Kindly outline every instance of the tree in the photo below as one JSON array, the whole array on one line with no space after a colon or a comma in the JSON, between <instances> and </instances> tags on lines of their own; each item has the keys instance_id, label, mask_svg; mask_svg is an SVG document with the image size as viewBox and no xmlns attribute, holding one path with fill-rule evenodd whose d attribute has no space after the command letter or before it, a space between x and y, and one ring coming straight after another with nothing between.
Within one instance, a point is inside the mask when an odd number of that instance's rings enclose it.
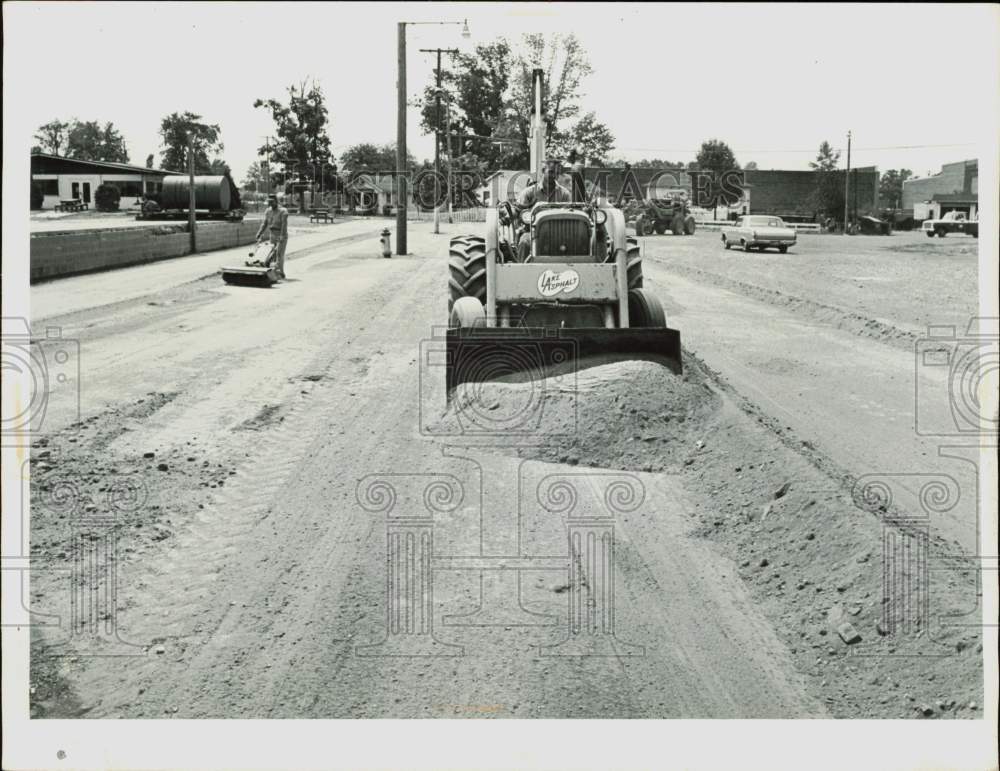
<instances>
[{"instance_id":1,"label":"tree","mask_svg":"<svg viewBox=\"0 0 1000 771\"><path fill-rule=\"evenodd\" d=\"M255 161L250 164L245 175L241 186L244 191L251 192L263 192L266 186L266 178L261 163Z\"/></svg>"},{"instance_id":2,"label":"tree","mask_svg":"<svg viewBox=\"0 0 1000 771\"><path fill-rule=\"evenodd\" d=\"M70 127L69 123L55 119L40 127L34 138L40 143L40 147L42 151L55 155L59 155L60 149L65 145L67 133Z\"/></svg>"},{"instance_id":3,"label":"tree","mask_svg":"<svg viewBox=\"0 0 1000 771\"><path fill-rule=\"evenodd\" d=\"M231 169L225 161L217 157L216 159L212 160L209 166L209 173L214 176L230 175Z\"/></svg>"},{"instance_id":4,"label":"tree","mask_svg":"<svg viewBox=\"0 0 1000 771\"><path fill-rule=\"evenodd\" d=\"M130 160L122 135L116 130L111 122L105 123L103 127L96 121L83 122L74 120L68 131L66 143L66 157L85 160L126 163Z\"/></svg>"},{"instance_id":5,"label":"tree","mask_svg":"<svg viewBox=\"0 0 1000 771\"><path fill-rule=\"evenodd\" d=\"M452 67L442 71L443 99L450 105L451 133L476 135L455 146L454 154L473 166L527 168L529 161L529 138L534 101L532 97L532 70L540 67L544 73L543 111L547 153L554 154L566 149L574 129L569 123L580 113L579 101L582 81L592 70L583 46L573 34L554 35L528 34L515 47L503 38L478 47L472 55L455 55ZM437 116L435 77L426 89L421 100L422 126L426 132L445 131L445 109ZM597 134L596 127L605 128L594 119L580 127L580 135L593 143L593 149L604 154L614 145L605 145L611 132L603 137Z\"/></svg>"},{"instance_id":6,"label":"tree","mask_svg":"<svg viewBox=\"0 0 1000 771\"><path fill-rule=\"evenodd\" d=\"M703 142L694 162L688 163L688 168L710 172L712 177L709 187L711 205L716 208L721 203L728 205L734 205L739 197L729 178L739 167L732 149L724 142L717 139L711 139ZM701 205L706 205L710 201L695 201ZM742 186L742 174L738 183Z\"/></svg>"},{"instance_id":7,"label":"tree","mask_svg":"<svg viewBox=\"0 0 1000 771\"><path fill-rule=\"evenodd\" d=\"M38 210L43 207L44 199L44 193L42 187L37 182L32 181L30 185L30 196L29 201L31 210Z\"/></svg>"},{"instance_id":8,"label":"tree","mask_svg":"<svg viewBox=\"0 0 1000 771\"><path fill-rule=\"evenodd\" d=\"M610 162L610 167L623 168L628 162L631 167L638 168L663 169L684 169L686 165L682 162L677 162L669 161L657 158L651 159L643 159L632 163L620 158Z\"/></svg>"},{"instance_id":9,"label":"tree","mask_svg":"<svg viewBox=\"0 0 1000 771\"><path fill-rule=\"evenodd\" d=\"M568 132L556 134L552 141L554 153L565 158L573 148L583 156L588 166L603 166L608 155L614 147L615 138L609 128L597 120L595 113L589 112L580 119Z\"/></svg>"},{"instance_id":10,"label":"tree","mask_svg":"<svg viewBox=\"0 0 1000 771\"><path fill-rule=\"evenodd\" d=\"M730 147L723 141L716 139L704 141L696 157L697 168L713 172L718 175L726 171L733 170L740 168Z\"/></svg>"},{"instance_id":11,"label":"tree","mask_svg":"<svg viewBox=\"0 0 1000 771\"><path fill-rule=\"evenodd\" d=\"M350 147L341 154L341 166L347 174L355 174L361 172L393 172L396 168L396 145L392 143L381 145L376 145L369 143L361 143ZM407 168L412 170L418 165L414 156L407 152Z\"/></svg>"},{"instance_id":12,"label":"tree","mask_svg":"<svg viewBox=\"0 0 1000 771\"><path fill-rule=\"evenodd\" d=\"M832 218L838 221L842 219L844 213L845 199L845 172L834 169L827 169L817 171L816 186L812 198L812 203L815 215Z\"/></svg>"},{"instance_id":13,"label":"tree","mask_svg":"<svg viewBox=\"0 0 1000 771\"><path fill-rule=\"evenodd\" d=\"M118 187L112 183L103 183L96 188L94 199L96 210L104 212L117 211L120 205L121 193Z\"/></svg>"},{"instance_id":14,"label":"tree","mask_svg":"<svg viewBox=\"0 0 1000 771\"><path fill-rule=\"evenodd\" d=\"M154 168L154 154L150 153L146 159L146 168L150 169Z\"/></svg>"},{"instance_id":15,"label":"tree","mask_svg":"<svg viewBox=\"0 0 1000 771\"><path fill-rule=\"evenodd\" d=\"M898 170L892 169L883 173L880 179L879 186L879 196L881 201L890 208L896 209L901 208L903 186L903 182L912 176L912 171L908 169L902 169Z\"/></svg>"},{"instance_id":16,"label":"tree","mask_svg":"<svg viewBox=\"0 0 1000 771\"><path fill-rule=\"evenodd\" d=\"M808 163L811 168L818 171L831 171L837 168L840 155L840 151L834 151L828 141L824 140L820 145L816 161Z\"/></svg>"},{"instance_id":17,"label":"tree","mask_svg":"<svg viewBox=\"0 0 1000 771\"><path fill-rule=\"evenodd\" d=\"M272 164L284 166L284 174L279 174L272 168L271 179L279 184L286 182L310 183L314 181L322 183L325 176L321 171L330 165L331 153L331 141L328 134L329 118L324 96L320 87L314 82L308 85L304 81L297 86L293 85L288 88L288 103L284 104L275 99L257 99L254 103L254 108L264 108L270 111L276 127L277 143L258 148L258 154L265 158L269 153Z\"/></svg>"},{"instance_id":18,"label":"tree","mask_svg":"<svg viewBox=\"0 0 1000 771\"><path fill-rule=\"evenodd\" d=\"M438 108L435 71L418 105L421 109L422 127L426 133L439 132L443 151L447 146L446 130L455 134L471 136L464 147L458 147L458 137L452 137L452 151L457 157L472 151L481 161L491 165L498 163L504 152L502 144L490 141L496 133L503 117L510 80L511 52L509 42L501 38L490 43L477 45L473 54L454 54L450 60L443 60L441 78L442 88L440 112ZM450 127L445 125L450 116Z\"/></svg>"},{"instance_id":19,"label":"tree","mask_svg":"<svg viewBox=\"0 0 1000 771\"><path fill-rule=\"evenodd\" d=\"M757 170L758 166L756 162L752 161L745 164L744 169L745 170Z\"/></svg>"},{"instance_id":20,"label":"tree","mask_svg":"<svg viewBox=\"0 0 1000 771\"><path fill-rule=\"evenodd\" d=\"M193 136L195 174L208 174L211 170L211 164L209 160L209 153L221 152L224 148L221 138L220 126L202 122L202 116L187 111L183 113L174 112L162 119L160 131L162 144L161 159L161 168L173 171L187 171L187 150L189 133Z\"/></svg>"}]
</instances>

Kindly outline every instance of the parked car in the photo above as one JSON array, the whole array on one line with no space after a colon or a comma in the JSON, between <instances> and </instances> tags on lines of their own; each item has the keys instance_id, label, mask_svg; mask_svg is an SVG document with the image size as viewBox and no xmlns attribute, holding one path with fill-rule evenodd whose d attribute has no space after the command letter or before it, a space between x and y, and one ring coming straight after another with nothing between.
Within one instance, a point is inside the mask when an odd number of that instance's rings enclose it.
<instances>
[{"instance_id":1,"label":"parked car","mask_svg":"<svg viewBox=\"0 0 1000 771\"><path fill-rule=\"evenodd\" d=\"M861 233L865 235L891 235L891 225L888 221L879 219L872 216L862 216L858 218L858 225Z\"/></svg>"},{"instance_id":2,"label":"parked car","mask_svg":"<svg viewBox=\"0 0 1000 771\"><path fill-rule=\"evenodd\" d=\"M978 220L969 220L963 212L951 211L946 213L939 219L931 219L923 222L922 229L928 237L936 236L943 238L949 233L965 233L978 238Z\"/></svg>"},{"instance_id":3,"label":"parked car","mask_svg":"<svg viewBox=\"0 0 1000 771\"><path fill-rule=\"evenodd\" d=\"M780 217L768 215L748 215L740 218L734 226L722 228L722 242L726 249L738 244L745 252L754 249L763 250L767 248L776 248L782 253L786 253L789 247L795 245L797 239L796 232L791 228L787 227Z\"/></svg>"}]
</instances>

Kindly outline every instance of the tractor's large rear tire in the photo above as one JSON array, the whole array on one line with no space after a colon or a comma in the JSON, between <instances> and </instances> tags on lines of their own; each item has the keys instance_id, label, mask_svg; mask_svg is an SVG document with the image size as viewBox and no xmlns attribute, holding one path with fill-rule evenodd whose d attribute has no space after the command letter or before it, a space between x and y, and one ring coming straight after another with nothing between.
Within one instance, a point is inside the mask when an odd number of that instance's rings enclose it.
<instances>
[{"instance_id":1,"label":"tractor's large rear tire","mask_svg":"<svg viewBox=\"0 0 1000 771\"><path fill-rule=\"evenodd\" d=\"M637 239L629 235L626 239L628 290L639 289L643 287L643 277L641 253ZM606 261L611 262L615 261L613 253Z\"/></svg>"},{"instance_id":2,"label":"tractor's large rear tire","mask_svg":"<svg viewBox=\"0 0 1000 771\"><path fill-rule=\"evenodd\" d=\"M667 327L664 311L657 297L647 290L643 289L630 290L628 297L629 317L629 326L640 328L663 328Z\"/></svg>"},{"instance_id":3,"label":"tractor's large rear tire","mask_svg":"<svg viewBox=\"0 0 1000 771\"><path fill-rule=\"evenodd\" d=\"M486 298L486 255L485 238L478 236L460 236L451 239L449 257L449 313L457 300L463 297L472 297L484 305Z\"/></svg>"}]
</instances>

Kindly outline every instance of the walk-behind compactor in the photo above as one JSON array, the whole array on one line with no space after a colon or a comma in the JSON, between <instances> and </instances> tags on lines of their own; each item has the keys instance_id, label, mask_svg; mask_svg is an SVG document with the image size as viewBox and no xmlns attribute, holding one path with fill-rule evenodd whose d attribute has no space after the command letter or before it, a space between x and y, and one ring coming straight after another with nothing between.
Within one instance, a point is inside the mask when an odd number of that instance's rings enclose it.
<instances>
[{"instance_id":1,"label":"walk-behind compactor","mask_svg":"<svg viewBox=\"0 0 1000 771\"><path fill-rule=\"evenodd\" d=\"M276 245L267 240L256 244L243 265L222 267L221 269L223 280L228 284L234 284L248 286L269 287L276 283L279 278L276 265Z\"/></svg>"},{"instance_id":2,"label":"walk-behind compactor","mask_svg":"<svg viewBox=\"0 0 1000 771\"><path fill-rule=\"evenodd\" d=\"M596 195L586 202L581 169L571 171L573 193L569 202L539 202L518 212L505 200L487 212L487 236L452 237L449 258L449 328L447 332L446 385L449 391L462 384L497 380L542 378L613 360L640 359L659 361L679 375L681 371L681 347L679 331L668 328L660 301L643 285L641 256L636 238L627 236L623 212ZM530 155L536 182L541 187L545 135L541 114L542 70L534 70L534 103ZM530 251L518 248L518 242L530 238Z\"/></svg>"}]
</instances>

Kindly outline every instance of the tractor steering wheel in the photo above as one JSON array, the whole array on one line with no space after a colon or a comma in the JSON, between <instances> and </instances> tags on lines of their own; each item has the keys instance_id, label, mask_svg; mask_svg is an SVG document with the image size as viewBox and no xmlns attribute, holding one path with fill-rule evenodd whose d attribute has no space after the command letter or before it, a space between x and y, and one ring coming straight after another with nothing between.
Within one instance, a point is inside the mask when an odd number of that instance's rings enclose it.
<instances>
[{"instance_id":1,"label":"tractor steering wheel","mask_svg":"<svg viewBox=\"0 0 1000 771\"><path fill-rule=\"evenodd\" d=\"M504 201L499 205L498 218L501 224L505 225L509 225L514 221L513 209L509 201Z\"/></svg>"}]
</instances>

